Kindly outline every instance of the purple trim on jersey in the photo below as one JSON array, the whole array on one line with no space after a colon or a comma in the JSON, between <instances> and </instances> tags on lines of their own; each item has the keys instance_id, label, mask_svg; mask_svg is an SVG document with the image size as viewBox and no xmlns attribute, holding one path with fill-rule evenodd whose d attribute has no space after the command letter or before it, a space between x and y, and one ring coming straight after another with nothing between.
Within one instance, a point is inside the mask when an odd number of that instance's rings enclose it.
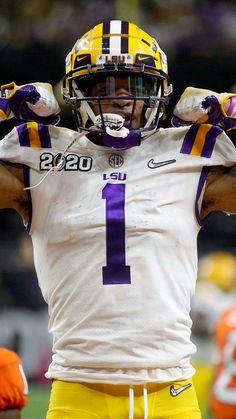
<instances>
[{"instance_id":1,"label":"purple trim on jersey","mask_svg":"<svg viewBox=\"0 0 236 419\"><path fill-rule=\"evenodd\" d=\"M25 227L27 233L29 233L31 227L32 217L32 201L31 194L30 190L25 191L27 192L29 208L29 219L28 223ZM30 185L30 169L28 166L24 166L23 171L24 183L25 187L29 187Z\"/></svg>"},{"instance_id":2,"label":"purple trim on jersey","mask_svg":"<svg viewBox=\"0 0 236 419\"><path fill-rule=\"evenodd\" d=\"M38 130L41 143L42 148L51 148L51 140L49 132L49 127L45 125L41 124L38 125Z\"/></svg>"},{"instance_id":3,"label":"purple trim on jersey","mask_svg":"<svg viewBox=\"0 0 236 419\"><path fill-rule=\"evenodd\" d=\"M201 156L202 157L210 158L211 156L215 145L216 139L217 136L222 133L223 129L217 126L212 126L208 133L207 133L204 146L202 151Z\"/></svg>"},{"instance_id":4,"label":"purple trim on jersey","mask_svg":"<svg viewBox=\"0 0 236 419\"><path fill-rule=\"evenodd\" d=\"M202 191L206 181L208 175L211 168L210 166L206 166L204 167L203 167L199 180L196 197L195 206L195 214L198 222L200 226L203 226L204 222L201 217L199 211L198 201L199 201Z\"/></svg>"},{"instance_id":5,"label":"purple trim on jersey","mask_svg":"<svg viewBox=\"0 0 236 419\"><path fill-rule=\"evenodd\" d=\"M8 115L9 112L10 114L9 103L8 99L4 98L0 98L0 110L2 110L6 115L7 117Z\"/></svg>"},{"instance_id":6,"label":"purple trim on jersey","mask_svg":"<svg viewBox=\"0 0 236 419\"><path fill-rule=\"evenodd\" d=\"M196 137L199 127L199 125L195 124L191 126L188 131L184 138L184 140L181 148L180 153L189 154L190 154Z\"/></svg>"},{"instance_id":7,"label":"purple trim on jersey","mask_svg":"<svg viewBox=\"0 0 236 419\"><path fill-rule=\"evenodd\" d=\"M30 139L28 129L27 123L23 124L22 124L17 127L18 134L20 145L26 147L30 147Z\"/></svg>"}]
</instances>

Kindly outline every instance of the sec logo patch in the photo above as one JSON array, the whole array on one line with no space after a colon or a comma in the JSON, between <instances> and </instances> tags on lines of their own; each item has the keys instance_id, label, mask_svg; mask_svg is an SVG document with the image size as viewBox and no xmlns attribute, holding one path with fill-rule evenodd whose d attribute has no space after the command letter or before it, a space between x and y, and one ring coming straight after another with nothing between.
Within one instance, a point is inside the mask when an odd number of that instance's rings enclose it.
<instances>
[{"instance_id":1,"label":"sec logo patch","mask_svg":"<svg viewBox=\"0 0 236 419\"><path fill-rule=\"evenodd\" d=\"M124 161L123 157L121 155L117 154L114 154L109 156L109 165L114 168L119 168L123 165Z\"/></svg>"}]
</instances>

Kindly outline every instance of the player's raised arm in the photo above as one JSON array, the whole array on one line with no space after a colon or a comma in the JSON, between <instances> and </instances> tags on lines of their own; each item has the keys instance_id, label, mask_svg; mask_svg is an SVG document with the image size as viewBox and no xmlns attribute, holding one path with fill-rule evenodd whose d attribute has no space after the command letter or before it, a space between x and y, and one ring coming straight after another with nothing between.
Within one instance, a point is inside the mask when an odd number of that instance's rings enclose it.
<instances>
[{"instance_id":1,"label":"player's raised arm","mask_svg":"<svg viewBox=\"0 0 236 419\"><path fill-rule=\"evenodd\" d=\"M236 94L232 93L219 93L209 90L191 87L187 87L184 91L175 107L173 112L174 114L172 121L173 126L183 126L195 123L208 123L220 126L227 131L236 128Z\"/></svg>"},{"instance_id":2,"label":"player's raised arm","mask_svg":"<svg viewBox=\"0 0 236 419\"><path fill-rule=\"evenodd\" d=\"M57 124L59 121L59 115L60 109L57 101L53 93L52 85L45 83L38 82L20 86L16 86L15 82L0 86L0 121L7 120L13 118L22 119L26 121L34 121L45 124ZM28 219L28 203L27 194L24 189L23 170L22 165L13 164L6 162L0 162L0 208L14 208L21 215L26 223Z\"/></svg>"},{"instance_id":3,"label":"player's raised arm","mask_svg":"<svg viewBox=\"0 0 236 419\"><path fill-rule=\"evenodd\" d=\"M19 165L15 165L7 163L0 161L0 209L7 208L11 208L16 210L22 217L26 224L28 220L28 200L26 191L24 190L23 171L22 167Z\"/></svg>"},{"instance_id":4,"label":"player's raised arm","mask_svg":"<svg viewBox=\"0 0 236 419\"><path fill-rule=\"evenodd\" d=\"M207 179L202 208L202 214L203 218L207 215L213 211L220 211L225 212L229 214L236 214L236 164L232 167L225 167L221 166L213 168L210 172Z\"/></svg>"},{"instance_id":5,"label":"player's raised arm","mask_svg":"<svg viewBox=\"0 0 236 419\"><path fill-rule=\"evenodd\" d=\"M228 131L236 128L236 94L230 93L218 93L208 90L191 87L187 87L183 93L174 109L174 116L172 119L172 125L179 126L190 125L194 123L201 124L206 123L220 126L223 130ZM236 166L230 167L223 167L219 166L211 170L208 176L202 206L202 216L203 218L213 211L220 211L236 214Z\"/></svg>"},{"instance_id":6,"label":"player's raised arm","mask_svg":"<svg viewBox=\"0 0 236 419\"><path fill-rule=\"evenodd\" d=\"M0 86L0 121L13 118L22 119L28 121L35 121L40 123L56 125L59 121L60 108L53 92L52 86L48 83L44 83L36 82L25 85L17 86L14 82Z\"/></svg>"}]
</instances>

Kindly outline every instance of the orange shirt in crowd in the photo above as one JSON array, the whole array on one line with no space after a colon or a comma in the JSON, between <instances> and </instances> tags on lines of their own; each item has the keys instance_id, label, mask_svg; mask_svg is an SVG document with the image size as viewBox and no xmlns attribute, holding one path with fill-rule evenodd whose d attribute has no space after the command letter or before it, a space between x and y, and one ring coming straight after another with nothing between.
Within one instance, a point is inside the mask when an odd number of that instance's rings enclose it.
<instances>
[{"instance_id":1,"label":"orange shirt in crowd","mask_svg":"<svg viewBox=\"0 0 236 419\"><path fill-rule=\"evenodd\" d=\"M28 387L26 378L23 370L21 358L14 352L5 348L0 348L0 411L11 409L22 409L26 404L28 400Z\"/></svg>"}]
</instances>

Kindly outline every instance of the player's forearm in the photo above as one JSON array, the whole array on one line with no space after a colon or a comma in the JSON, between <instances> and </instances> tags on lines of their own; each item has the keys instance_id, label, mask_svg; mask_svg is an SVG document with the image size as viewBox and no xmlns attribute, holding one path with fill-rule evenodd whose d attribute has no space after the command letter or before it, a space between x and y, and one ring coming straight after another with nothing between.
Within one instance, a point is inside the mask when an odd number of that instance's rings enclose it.
<instances>
[{"instance_id":1,"label":"player's forearm","mask_svg":"<svg viewBox=\"0 0 236 419\"><path fill-rule=\"evenodd\" d=\"M205 216L214 211L220 211L232 214L236 214L236 165L231 167L215 166L210 172L207 179L202 208L203 215Z\"/></svg>"}]
</instances>

